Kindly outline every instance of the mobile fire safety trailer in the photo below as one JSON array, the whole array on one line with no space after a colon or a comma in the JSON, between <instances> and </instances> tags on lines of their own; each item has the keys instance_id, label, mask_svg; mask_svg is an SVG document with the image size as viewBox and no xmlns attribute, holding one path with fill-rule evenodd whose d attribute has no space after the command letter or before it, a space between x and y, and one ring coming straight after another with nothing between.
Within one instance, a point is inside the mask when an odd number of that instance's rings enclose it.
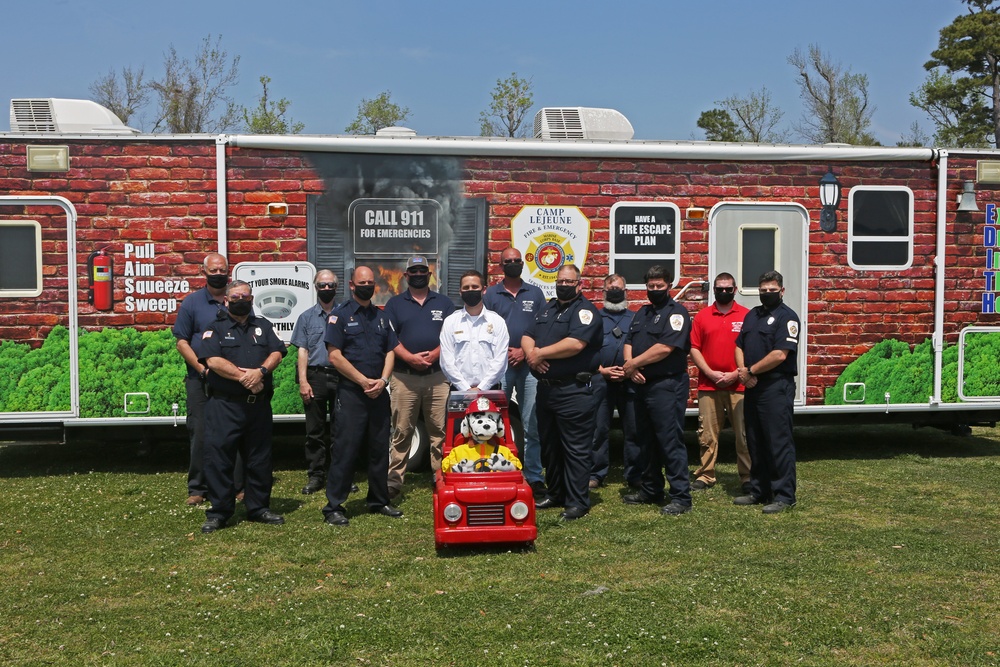
<instances>
[{"instance_id":1,"label":"mobile fire safety trailer","mask_svg":"<svg viewBox=\"0 0 1000 667\"><path fill-rule=\"evenodd\" d=\"M737 276L739 302L757 305L757 276L773 267L784 275L787 303L802 316L795 415L798 423L906 422L952 426L994 422L1000 412L1000 329L996 312L997 229L1000 153L991 150L639 141L601 127L615 112L580 109L545 109L538 114L535 139L424 137L398 130L376 136L144 135L112 122L65 125L66 100L14 100L10 132L0 136L0 423L7 432L50 426L72 434L96 427L175 425L184 418L183 365L169 330L184 297L203 286L198 267L207 252L220 251L254 288L257 310L273 320L286 341L297 313L312 304L311 280L316 268L333 268L345 288L350 267L362 263L378 267L381 299L397 291L406 256L423 253L432 263L437 288L454 298L462 271L484 268L497 281L499 252L511 244L525 253L525 277L551 294L558 266L574 262L583 269L586 295L596 299L609 271L625 275L634 307L644 300L642 274L651 263L668 265L683 303L694 313L711 297L706 285L722 270ZM291 354L276 373L276 421L301 420Z\"/></svg>"}]
</instances>

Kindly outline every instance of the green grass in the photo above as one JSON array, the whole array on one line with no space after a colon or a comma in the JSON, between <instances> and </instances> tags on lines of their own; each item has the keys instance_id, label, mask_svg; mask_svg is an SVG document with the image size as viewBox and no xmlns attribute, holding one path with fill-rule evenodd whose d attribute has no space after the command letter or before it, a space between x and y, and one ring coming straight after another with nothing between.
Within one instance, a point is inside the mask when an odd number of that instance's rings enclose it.
<instances>
[{"instance_id":1,"label":"green grass","mask_svg":"<svg viewBox=\"0 0 1000 667\"><path fill-rule=\"evenodd\" d=\"M553 511L541 512L536 549L434 550L429 474L409 475L401 521L363 513L363 493L348 503L353 522L346 529L325 526L320 511L325 499L298 494L305 479L297 443L282 445L272 508L287 515L285 526L273 527L243 522L207 537L200 534L203 510L185 507L184 446L172 443L139 460L120 446L8 447L0 450L0 664L301 665L1000 665L1000 504L1000 438L993 430L977 429L971 439L900 427L869 427L861 437L856 429L799 429L799 507L773 517L730 503L738 488L730 440L725 440L719 485L696 495L692 514L661 518L656 508L622 505L620 475L598 491L589 517L561 525Z\"/></svg>"}]
</instances>

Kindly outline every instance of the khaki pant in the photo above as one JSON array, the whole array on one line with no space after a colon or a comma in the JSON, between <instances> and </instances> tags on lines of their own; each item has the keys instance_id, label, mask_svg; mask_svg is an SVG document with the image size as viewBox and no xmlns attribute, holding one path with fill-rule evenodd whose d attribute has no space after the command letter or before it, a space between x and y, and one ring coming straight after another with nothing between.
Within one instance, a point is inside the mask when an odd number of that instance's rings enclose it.
<instances>
[{"instance_id":1,"label":"khaki pant","mask_svg":"<svg viewBox=\"0 0 1000 667\"><path fill-rule=\"evenodd\" d=\"M698 436L700 448L700 466L695 473L696 478L708 484L716 483L715 467L718 455L718 436L728 417L734 430L737 458L737 468L741 483L749 482L750 476L751 460L746 442L743 413L744 393L721 390L698 392L699 421Z\"/></svg>"},{"instance_id":2,"label":"khaki pant","mask_svg":"<svg viewBox=\"0 0 1000 667\"><path fill-rule=\"evenodd\" d=\"M431 464L434 471L440 470L441 466L447 406L450 386L443 373L439 371L428 375L416 375L394 372L391 379L390 392L392 419L392 430L388 476L388 487L391 492L402 490L408 454L413 433L420 414L422 413L429 438Z\"/></svg>"}]
</instances>

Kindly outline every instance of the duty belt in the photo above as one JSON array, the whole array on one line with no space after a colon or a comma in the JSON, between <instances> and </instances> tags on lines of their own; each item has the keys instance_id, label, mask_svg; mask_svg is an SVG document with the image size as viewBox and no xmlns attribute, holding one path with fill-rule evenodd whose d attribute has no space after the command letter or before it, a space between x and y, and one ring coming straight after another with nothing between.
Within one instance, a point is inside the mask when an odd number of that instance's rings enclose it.
<instances>
[{"instance_id":1,"label":"duty belt","mask_svg":"<svg viewBox=\"0 0 1000 667\"><path fill-rule=\"evenodd\" d=\"M545 386L564 386L576 382L584 384L589 383L594 373L586 372L582 372L574 375L557 378L538 378L537 380L538 384Z\"/></svg>"},{"instance_id":2,"label":"duty belt","mask_svg":"<svg viewBox=\"0 0 1000 667\"><path fill-rule=\"evenodd\" d=\"M240 403L253 404L257 402L258 400L265 401L270 398L270 394L260 393L262 394L252 394L244 395L230 394L219 392L215 390L211 390L209 395L212 397L218 398L232 402Z\"/></svg>"}]
</instances>

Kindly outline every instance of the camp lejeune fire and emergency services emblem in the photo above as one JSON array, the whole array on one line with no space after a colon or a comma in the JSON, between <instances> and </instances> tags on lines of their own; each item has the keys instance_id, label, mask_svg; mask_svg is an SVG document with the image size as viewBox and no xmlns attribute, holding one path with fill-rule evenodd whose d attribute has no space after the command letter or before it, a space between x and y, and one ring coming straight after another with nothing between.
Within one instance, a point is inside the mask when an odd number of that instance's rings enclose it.
<instances>
[{"instance_id":1,"label":"camp lejeune fire and emergency services emblem","mask_svg":"<svg viewBox=\"0 0 1000 667\"><path fill-rule=\"evenodd\" d=\"M513 246L521 252L527 269L524 280L541 288L547 299L555 296L555 283L559 270L566 265L576 265L579 269L585 265L590 238L590 221L577 207L567 206L552 207L534 205L525 207L511 220Z\"/></svg>"}]
</instances>

